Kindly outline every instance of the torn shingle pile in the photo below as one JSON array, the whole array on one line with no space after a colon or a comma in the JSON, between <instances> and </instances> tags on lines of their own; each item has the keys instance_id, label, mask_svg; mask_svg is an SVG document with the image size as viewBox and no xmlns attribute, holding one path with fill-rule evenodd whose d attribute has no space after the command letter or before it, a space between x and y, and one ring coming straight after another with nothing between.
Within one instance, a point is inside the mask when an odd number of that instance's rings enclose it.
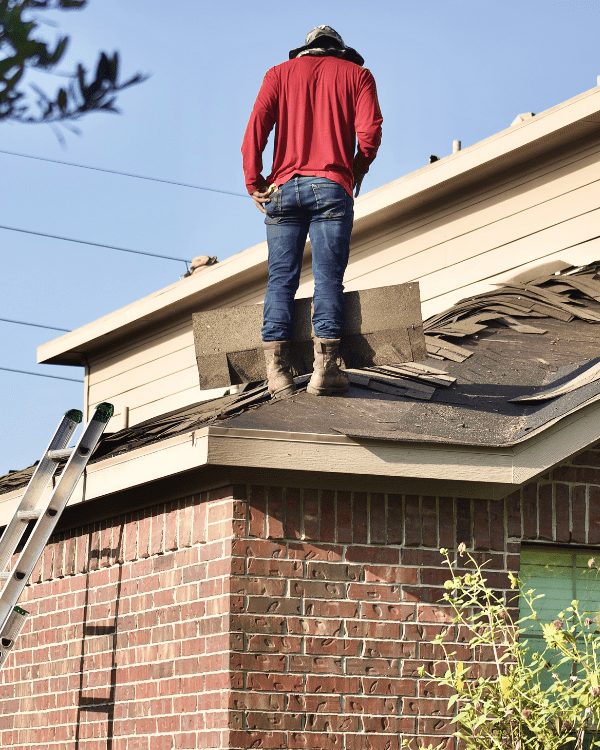
<instances>
[{"instance_id":1,"label":"torn shingle pile","mask_svg":"<svg viewBox=\"0 0 600 750\"><path fill-rule=\"evenodd\" d=\"M501 285L495 290L461 300L443 313L433 316L423 323L428 355L434 358L461 361L471 355L470 351L447 342L448 338L464 338L478 334L490 327L505 327L520 333L543 335L548 329L527 324L515 318L551 318L567 322L577 318L592 323L600 322L600 314L586 305L587 300L600 301L600 261L579 268L571 267L558 274L544 275L526 283L512 282Z\"/></svg>"}]
</instances>

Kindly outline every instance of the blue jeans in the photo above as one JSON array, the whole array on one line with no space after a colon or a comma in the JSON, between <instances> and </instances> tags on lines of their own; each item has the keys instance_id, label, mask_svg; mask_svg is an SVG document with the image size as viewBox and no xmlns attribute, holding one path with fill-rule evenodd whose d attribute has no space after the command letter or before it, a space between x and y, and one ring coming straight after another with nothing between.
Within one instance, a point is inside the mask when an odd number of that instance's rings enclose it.
<instances>
[{"instance_id":1,"label":"blue jeans","mask_svg":"<svg viewBox=\"0 0 600 750\"><path fill-rule=\"evenodd\" d=\"M268 265L269 277L264 306L263 341L291 340L293 328L294 299L299 283L304 248L308 234L312 247L312 266L315 285L313 299L313 327L315 335L320 338L331 339L339 338L344 328L344 316L343 277L348 263L350 239L353 222L353 199L341 185L328 179L308 176L294 176L271 195L270 203L265 204L268 248Z\"/></svg>"}]
</instances>

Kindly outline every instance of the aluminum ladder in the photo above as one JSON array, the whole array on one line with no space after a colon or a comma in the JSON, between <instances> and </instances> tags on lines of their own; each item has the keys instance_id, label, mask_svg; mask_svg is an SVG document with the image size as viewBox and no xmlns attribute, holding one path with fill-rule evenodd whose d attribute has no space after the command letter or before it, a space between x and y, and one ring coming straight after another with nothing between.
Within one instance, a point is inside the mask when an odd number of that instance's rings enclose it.
<instances>
[{"instance_id":1,"label":"aluminum ladder","mask_svg":"<svg viewBox=\"0 0 600 750\"><path fill-rule=\"evenodd\" d=\"M71 448L66 447L82 418L81 410L70 410L64 415L42 458L38 464L15 513L0 539L0 580L5 582L0 595L0 669L4 665L25 622L28 612L16 604L30 577L33 570L57 524L114 410L112 404L102 403L95 408L95 412L75 446ZM67 457L67 462L47 500L38 508L38 504L55 473L57 463ZM6 570L31 521L36 522L25 543L16 563L11 572Z\"/></svg>"}]
</instances>

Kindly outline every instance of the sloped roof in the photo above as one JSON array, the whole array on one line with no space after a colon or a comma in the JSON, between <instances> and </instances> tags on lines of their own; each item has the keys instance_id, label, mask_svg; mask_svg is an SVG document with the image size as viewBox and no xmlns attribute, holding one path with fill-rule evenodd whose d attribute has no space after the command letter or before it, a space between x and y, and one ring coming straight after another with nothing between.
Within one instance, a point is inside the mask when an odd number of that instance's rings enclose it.
<instances>
[{"instance_id":1,"label":"sloped roof","mask_svg":"<svg viewBox=\"0 0 600 750\"><path fill-rule=\"evenodd\" d=\"M408 443L429 443L497 448L522 442L600 397L600 327L600 263L577 269L567 269L559 275L545 276L523 285L502 285L498 290L461 301L444 313L424 322L431 357L422 363L350 371L351 385L349 393L339 397L317 398L306 393L307 375L296 379L298 391L285 399L270 400L265 384L249 384L244 392L193 405L102 438L91 462L96 462L211 425L255 431L271 431L365 438ZM31 468L0 478L0 494L25 485L31 476ZM537 396L537 400L522 400L529 396Z\"/></svg>"}]
</instances>

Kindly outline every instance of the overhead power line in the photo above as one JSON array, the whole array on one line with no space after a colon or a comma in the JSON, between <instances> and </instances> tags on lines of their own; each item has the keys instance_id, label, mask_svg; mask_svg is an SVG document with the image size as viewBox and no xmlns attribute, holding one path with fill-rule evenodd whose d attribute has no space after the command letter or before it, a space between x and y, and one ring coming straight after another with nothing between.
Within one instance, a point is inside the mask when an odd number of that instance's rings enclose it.
<instances>
[{"instance_id":1,"label":"overhead power line","mask_svg":"<svg viewBox=\"0 0 600 750\"><path fill-rule=\"evenodd\" d=\"M0 225L0 229L24 233L71 242L121 251L136 254L165 259L182 262L188 265L191 261L184 259L152 253L103 244L95 242L71 238L23 229Z\"/></svg>"},{"instance_id":2,"label":"overhead power line","mask_svg":"<svg viewBox=\"0 0 600 750\"><path fill-rule=\"evenodd\" d=\"M0 370L5 371L36 376L69 381L73 382L84 383L84 381L82 380L50 375L49 374L26 371L11 368L1 367L0 366Z\"/></svg>"},{"instance_id":3,"label":"overhead power line","mask_svg":"<svg viewBox=\"0 0 600 750\"><path fill-rule=\"evenodd\" d=\"M8 319L0 318L0 321L10 323L23 325L41 328L60 331L69 332L72 330L70 329L65 329L46 325L27 322Z\"/></svg>"},{"instance_id":4,"label":"overhead power line","mask_svg":"<svg viewBox=\"0 0 600 750\"><path fill-rule=\"evenodd\" d=\"M191 184L183 183L175 181L145 176L113 170L66 162L58 160L19 153L1 150L0 153L13 156L48 162L68 166L133 178L151 181L194 189L201 190L247 198L250 196L235 192Z\"/></svg>"}]
</instances>

